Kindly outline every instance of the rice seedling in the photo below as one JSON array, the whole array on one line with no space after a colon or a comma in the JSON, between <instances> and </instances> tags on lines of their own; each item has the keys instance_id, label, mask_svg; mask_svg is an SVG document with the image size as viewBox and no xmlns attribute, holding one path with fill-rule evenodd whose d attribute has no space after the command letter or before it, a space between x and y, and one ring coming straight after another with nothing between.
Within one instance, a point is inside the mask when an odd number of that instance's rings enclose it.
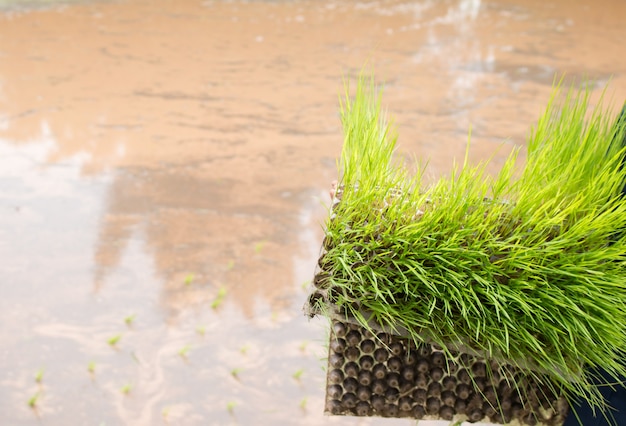
<instances>
[{"instance_id":1,"label":"rice seedling","mask_svg":"<svg viewBox=\"0 0 626 426\"><path fill-rule=\"evenodd\" d=\"M185 345L185 346L181 348L178 352L178 355L183 358L187 358L190 350L191 350L191 345Z\"/></svg>"},{"instance_id":2,"label":"rice seedling","mask_svg":"<svg viewBox=\"0 0 626 426\"><path fill-rule=\"evenodd\" d=\"M243 368L233 368L230 372L231 376L236 379L239 379L239 375L243 370Z\"/></svg>"},{"instance_id":3,"label":"rice seedling","mask_svg":"<svg viewBox=\"0 0 626 426\"><path fill-rule=\"evenodd\" d=\"M128 383L127 383L120 388L121 393L125 395L127 395L131 393L133 387L132 384Z\"/></svg>"},{"instance_id":4,"label":"rice seedling","mask_svg":"<svg viewBox=\"0 0 626 426\"><path fill-rule=\"evenodd\" d=\"M41 383L42 382L44 373L44 369L39 369L35 374L34 378L37 383Z\"/></svg>"},{"instance_id":5,"label":"rice seedling","mask_svg":"<svg viewBox=\"0 0 626 426\"><path fill-rule=\"evenodd\" d=\"M194 274L188 274L184 279L184 285L187 286L191 285L194 280L195 277Z\"/></svg>"},{"instance_id":6,"label":"rice seedling","mask_svg":"<svg viewBox=\"0 0 626 426\"><path fill-rule=\"evenodd\" d=\"M40 392L37 392L29 398L28 403L29 407L34 408L36 408L37 405L40 397Z\"/></svg>"},{"instance_id":7,"label":"rice seedling","mask_svg":"<svg viewBox=\"0 0 626 426\"><path fill-rule=\"evenodd\" d=\"M265 241L260 241L256 243L255 242L254 249L255 253L258 254L262 251L265 246L267 242Z\"/></svg>"},{"instance_id":8,"label":"rice seedling","mask_svg":"<svg viewBox=\"0 0 626 426\"><path fill-rule=\"evenodd\" d=\"M331 217L326 223L324 253L320 261L321 272L314 283L325 295L317 300L317 310L330 313L327 303L372 331L372 326L407 335L417 343L427 341L452 349L465 349L526 368L540 380L545 377L570 398L583 397L599 408L604 403L588 372L602 366L614 382L626 372L621 356L626 350L626 232L626 203L620 195L625 181L622 166L626 152L619 142L624 138L624 124L616 126L608 109L599 106L589 109L589 91L557 88L527 140L527 161L521 166L517 160L519 149L512 152L497 175L487 175L484 163L471 165L467 157L434 185L424 185L424 167L418 166L415 174L393 159L397 136L382 113L380 93L371 79L360 77L354 98L347 93L341 104L344 143L339 164L340 179Z\"/></svg>"},{"instance_id":9,"label":"rice seedling","mask_svg":"<svg viewBox=\"0 0 626 426\"><path fill-rule=\"evenodd\" d=\"M90 361L87 366L87 370L90 374L94 374L96 369L96 364L94 361Z\"/></svg>"},{"instance_id":10,"label":"rice seedling","mask_svg":"<svg viewBox=\"0 0 626 426\"><path fill-rule=\"evenodd\" d=\"M220 286L220 287L217 294L215 299L214 300L211 305L212 309L216 309L220 307L222 304L227 294L227 290L225 286Z\"/></svg>"},{"instance_id":11,"label":"rice seedling","mask_svg":"<svg viewBox=\"0 0 626 426\"><path fill-rule=\"evenodd\" d=\"M242 355L246 355L250 348L250 345L245 345L241 347L240 350L239 350Z\"/></svg>"},{"instance_id":12,"label":"rice seedling","mask_svg":"<svg viewBox=\"0 0 626 426\"><path fill-rule=\"evenodd\" d=\"M116 346L117 344L120 340L122 336L121 334L117 334L117 335L110 337L107 341L107 343L111 346Z\"/></svg>"},{"instance_id":13,"label":"rice seedling","mask_svg":"<svg viewBox=\"0 0 626 426\"><path fill-rule=\"evenodd\" d=\"M235 265L235 261L232 259L228 261L226 265L226 270L229 271L233 269Z\"/></svg>"},{"instance_id":14,"label":"rice seedling","mask_svg":"<svg viewBox=\"0 0 626 426\"><path fill-rule=\"evenodd\" d=\"M306 341L301 342L298 348L301 352L305 352L308 346L308 344L309 342L305 340Z\"/></svg>"},{"instance_id":15,"label":"rice seedling","mask_svg":"<svg viewBox=\"0 0 626 426\"><path fill-rule=\"evenodd\" d=\"M124 322L127 326L131 326L134 322L136 318L136 314L132 314L130 315L129 315L124 318Z\"/></svg>"},{"instance_id":16,"label":"rice seedling","mask_svg":"<svg viewBox=\"0 0 626 426\"><path fill-rule=\"evenodd\" d=\"M235 401L229 401L228 403L227 401L226 407L227 411L232 414L234 413L234 409L238 406L238 403Z\"/></svg>"},{"instance_id":17,"label":"rice seedling","mask_svg":"<svg viewBox=\"0 0 626 426\"><path fill-rule=\"evenodd\" d=\"M202 336L204 336L206 332L206 326L202 325L200 325L196 327L196 332Z\"/></svg>"},{"instance_id":18,"label":"rice seedling","mask_svg":"<svg viewBox=\"0 0 626 426\"><path fill-rule=\"evenodd\" d=\"M300 400L299 405L300 409L302 410L306 410L308 399L307 397L304 397Z\"/></svg>"},{"instance_id":19,"label":"rice seedling","mask_svg":"<svg viewBox=\"0 0 626 426\"><path fill-rule=\"evenodd\" d=\"M304 369L299 369L293 373L292 376L295 380L300 380L304 372Z\"/></svg>"}]
</instances>

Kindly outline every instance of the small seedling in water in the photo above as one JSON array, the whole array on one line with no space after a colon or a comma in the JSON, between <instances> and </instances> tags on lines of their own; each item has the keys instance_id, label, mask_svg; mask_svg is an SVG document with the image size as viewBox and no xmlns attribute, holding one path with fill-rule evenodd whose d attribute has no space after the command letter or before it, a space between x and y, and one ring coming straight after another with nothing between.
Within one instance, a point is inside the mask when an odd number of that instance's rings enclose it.
<instances>
[{"instance_id":1,"label":"small seedling in water","mask_svg":"<svg viewBox=\"0 0 626 426\"><path fill-rule=\"evenodd\" d=\"M299 407L303 410L307 409L306 408L307 402L307 398L305 397L300 400Z\"/></svg>"},{"instance_id":2,"label":"small seedling in water","mask_svg":"<svg viewBox=\"0 0 626 426\"><path fill-rule=\"evenodd\" d=\"M266 244L266 241L260 241L255 244L254 249L257 254L260 253Z\"/></svg>"},{"instance_id":3,"label":"small seedling in water","mask_svg":"<svg viewBox=\"0 0 626 426\"><path fill-rule=\"evenodd\" d=\"M308 341L304 341L299 345L299 349L301 352L305 352L308 344Z\"/></svg>"},{"instance_id":4,"label":"small seedling in water","mask_svg":"<svg viewBox=\"0 0 626 426\"><path fill-rule=\"evenodd\" d=\"M232 414L234 410L234 409L237 405L238 404L234 401L229 401L226 406L228 412Z\"/></svg>"},{"instance_id":5,"label":"small seedling in water","mask_svg":"<svg viewBox=\"0 0 626 426\"><path fill-rule=\"evenodd\" d=\"M31 408L35 408L37 404L40 394L41 393L37 392L28 400L28 404Z\"/></svg>"},{"instance_id":6,"label":"small seedling in water","mask_svg":"<svg viewBox=\"0 0 626 426\"><path fill-rule=\"evenodd\" d=\"M43 369L39 369L36 373L34 377L36 382L39 383L41 383L43 378L44 372L44 370Z\"/></svg>"},{"instance_id":7,"label":"small seedling in water","mask_svg":"<svg viewBox=\"0 0 626 426\"><path fill-rule=\"evenodd\" d=\"M184 282L184 284L187 286L189 286L193 281L195 277L194 278L194 274L189 274L185 277Z\"/></svg>"},{"instance_id":8,"label":"small seedling in water","mask_svg":"<svg viewBox=\"0 0 626 426\"><path fill-rule=\"evenodd\" d=\"M250 345L245 345L240 348L240 353L244 355L246 355L249 349L250 349Z\"/></svg>"},{"instance_id":9,"label":"small seedling in water","mask_svg":"<svg viewBox=\"0 0 626 426\"><path fill-rule=\"evenodd\" d=\"M132 388L132 385L129 383L127 383L120 389L123 394L127 395L131 392Z\"/></svg>"},{"instance_id":10,"label":"small seedling in water","mask_svg":"<svg viewBox=\"0 0 626 426\"><path fill-rule=\"evenodd\" d=\"M244 370L240 368L233 368L230 373L234 378L239 379L239 374Z\"/></svg>"},{"instance_id":11,"label":"small seedling in water","mask_svg":"<svg viewBox=\"0 0 626 426\"><path fill-rule=\"evenodd\" d=\"M299 380L304 372L304 369L300 369L293 373L292 377L297 380Z\"/></svg>"},{"instance_id":12,"label":"small seedling in water","mask_svg":"<svg viewBox=\"0 0 626 426\"><path fill-rule=\"evenodd\" d=\"M190 345L186 345L178 351L179 356L184 357L182 358L187 358L189 352L191 348L191 346Z\"/></svg>"},{"instance_id":13,"label":"small seedling in water","mask_svg":"<svg viewBox=\"0 0 626 426\"><path fill-rule=\"evenodd\" d=\"M107 341L110 346L114 346L118 343L122 336L120 335L122 334L118 334L108 339L108 341Z\"/></svg>"},{"instance_id":14,"label":"small seedling in water","mask_svg":"<svg viewBox=\"0 0 626 426\"><path fill-rule=\"evenodd\" d=\"M206 331L206 327L203 325L199 325L201 326L196 327L196 332L201 335L204 336Z\"/></svg>"},{"instance_id":15,"label":"small seedling in water","mask_svg":"<svg viewBox=\"0 0 626 426\"><path fill-rule=\"evenodd\" d=\"M88 364L87 369L89 373L93 374L95 373L96 363L94 361L90 361Z\"/></svg>"},{"instance_id":16,"label":"small seedling in water","mask_svg":"<svg viewBox=\"0 0 626 426\"><path fill-rule=\"evenodd\" d=\"M129 326L132 325L136 317L135 313L130 315L124 318L124 320L125 324Z\"/></svg>"}]
</instances>

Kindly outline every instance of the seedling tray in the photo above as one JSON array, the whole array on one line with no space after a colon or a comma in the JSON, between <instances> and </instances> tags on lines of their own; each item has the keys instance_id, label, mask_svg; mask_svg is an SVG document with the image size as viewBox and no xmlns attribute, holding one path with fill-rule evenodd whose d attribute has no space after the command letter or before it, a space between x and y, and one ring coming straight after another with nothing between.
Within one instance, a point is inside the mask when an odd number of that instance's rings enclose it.
<instances>
[{"instance_id":1,"label":"seedling tray","mask_svg":"<svg viewBox=\"0 0 626 426\"><path fill-rule=\"evenodd\" d=\"M324 270L322 260L327 249L322 246L310 296L304 310L308 316L324 315L330 319L326 384L325 414L369 417L370 416L509 424L558 426L563 424L569 410L565 397L556 393L548 378L524 366L524 362L519 360L508 362L503 357L488 358L461 342L452 342L445 348L432 343L430 334L424 333L422 342L417 342L402 330L389 330L369 320L366 327L355 318L344 313L330 302L329 271ZM341 186L335 195L333 208L340 202L342 191ZM362 312L362 318L368 318L368 312Z\"/></svg>"},{"instance_id":2,"label":"seedling tray","mask_svg":"<svg viewBox=\"0 0 626 426\"><path fill-rule=\"evenodd\" d=\"M501 424L548 425L553 426L562 425L569 408L564 398L553 394L550 387L538 382L524 370L491 360L459 352L446 353L442 348L426 343L415 344L411 339L383 332L374 335L371 331L355 323L333 319L331 323L329 345L325 413L332 415L371 416L474 422L480 421Z\"/></svg>"}]
</instances>

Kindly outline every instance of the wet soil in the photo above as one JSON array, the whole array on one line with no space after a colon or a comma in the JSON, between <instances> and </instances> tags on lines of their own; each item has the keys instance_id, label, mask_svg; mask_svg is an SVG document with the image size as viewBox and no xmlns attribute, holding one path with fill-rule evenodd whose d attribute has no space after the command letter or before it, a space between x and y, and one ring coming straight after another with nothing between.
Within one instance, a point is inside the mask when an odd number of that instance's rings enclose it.
<instances>
[{"instance_id":1,"label":"wet soil","mask_svg":"<svg viewBox=\"0 0 626 426\"><path fill-rule=\"evenodd\" d=\"M0 1L0 332L0 424L122 424L247 425L410 424L404 421L323 417L326 322L308 321L301 314L321 241L330 183L337 175L335 162L343 142L337 104L344 85L366 66L385 87L383 101L399 132L398 154L427 162L431 180L447 172L464 153L471 127L471 161L493 158L490 168L495 171L512 148L522 146L532 124L546 104L555 78L565 74L566 83L590 79L594 103L605 86L616 111L626 97L625 2L604 0L585 5L566 1L438 1L322 2L142 0L101 2Z\"/></svg>"}]
</instances>

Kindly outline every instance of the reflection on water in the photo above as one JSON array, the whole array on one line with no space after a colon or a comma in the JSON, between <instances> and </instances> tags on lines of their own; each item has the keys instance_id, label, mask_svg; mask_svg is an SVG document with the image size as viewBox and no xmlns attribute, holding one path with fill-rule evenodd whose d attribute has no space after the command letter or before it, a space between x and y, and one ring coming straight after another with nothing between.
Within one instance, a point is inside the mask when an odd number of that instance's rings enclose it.
<instances>
[{"instance_id":1,"label":"reflection on water","mask_svg":"<svg viewBox=\"0 0 626 426\"><path fill-rule=\"evenodd\" d=\"M220 285L227 285L247 317L253 316L254 302L264 300L269 303L276 302L294 292L291 274L281 277L281 272L291 261L291 255L299 249L295 243L289 241L287 231L295 227L283 213L285 208L276 207L272 201L262 205L239 205L232 203L230 195L237 189L237 183L213 178L208 171L204 176L171 167L166 170L150 169L127 170L117 173L110 187L97 245L95 261L97 268L96 286L100 286L108 273L116 269L126 245L134 235L139 235L153 259L155 273L163 280L162 300L165 307L176 311L194 305L207 305ZM261 285L269 279L275 282L269 289ZM193 291L181 284L191 279Z\"/></svg>"},{"instance_id":2,"label":"reflection on water","mask_svg":"<svg viewBox=\"0 0 626 426\"><path fill-rule=\"evenodd\" d=\"M588 77L600 88L609 81L617 103L626 98L626 61L623 54L625 2L606 0L589 5L560 1L463 0L404 2L233 2L182 0L64 3L34 10L5 1L0 2L0 249L0 323L0 423L7 424L289 424L399 424L385 419L339 419L322 417L324 322L306 322L300 311L316 259L329 182L336 178L335 161L342 143L337 101L345 77L353 77L367 62L385 86L384 101L398 126L400 155L415 155L427 164L431 179L449 171L453 158L464 154L468 131L472 128L472 160L494 157L492 171L514 146L522 144L530 125L546 103L555 74L566 73L567 82ZM40 384L33 378L39 369L45 371ZM36 410L27 406L34 396Z\"/></svg>"}]
</instances>

